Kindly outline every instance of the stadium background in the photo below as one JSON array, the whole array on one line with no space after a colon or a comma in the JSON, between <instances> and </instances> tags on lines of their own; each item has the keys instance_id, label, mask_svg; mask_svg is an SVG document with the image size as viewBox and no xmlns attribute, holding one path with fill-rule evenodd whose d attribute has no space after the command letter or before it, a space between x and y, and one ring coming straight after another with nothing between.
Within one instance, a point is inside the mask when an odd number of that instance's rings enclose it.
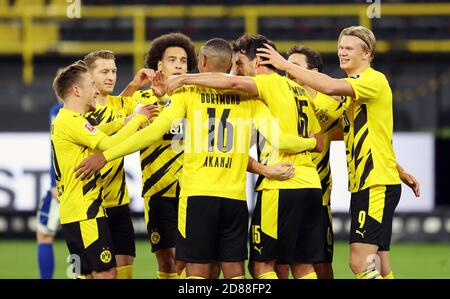
<instances>
[{"instance_id":1,"label":"stadium background","mask_svg":"<svg viewBox=\"0 0 450 299\"><path fill-rule=\"evenodd\" d=\"M235 0L227 1L203 0L178 1L172 0L0 0L0 112L0 254L0 278L38 278L34 238L36 205L48 187L49 146L48 141L48 110L56 101L50 85L56 70L94 50L111 49L117 55L118 77L115 92L119 93L132 78L134 72L142 66L144 54L153 38L165 33L179 31L191 37L198 47L206 40L218 36L232 41L245 32L263 34L274 41L282 53L294 44L304 44L322 53L325 64L324 72L335 77L344 77L338 66L336 41L340 31L345 27L359 24L371 28L378 39L376 56L373 65L387 75L394 94L394 143L399 161L422 182L422 199L412 199L410 190L403 189L402 204L394 220L392 264L398 278L450 278L450 192L447 187L450 145L450 3L446 1L425 1L373 0L367 3L362 0L308 0L304 1L284 0L279 1ZM135 230L139 239L135 271L138 278L154 277L156 262L145 239L145 226L142 217L138 178L132 168L139 163L132 158L130 162L130 188L137 190L132 192ZM341 193L334 210L334 223L337 240L334 264L337 278L349 278L347 237L349 224L348 214L345 209L346 195ZM56 278L65 278L67 248L59 235L56 247Z\"/></svg>"}]
</instances>

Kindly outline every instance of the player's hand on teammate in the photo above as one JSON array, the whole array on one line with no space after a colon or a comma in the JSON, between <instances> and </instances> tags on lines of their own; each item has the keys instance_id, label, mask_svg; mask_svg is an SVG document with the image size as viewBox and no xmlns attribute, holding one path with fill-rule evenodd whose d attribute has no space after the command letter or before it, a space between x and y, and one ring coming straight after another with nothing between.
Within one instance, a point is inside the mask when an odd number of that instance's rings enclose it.
<instances>
[{"instance_id":1,"label":"player's hand on teammate","mask_svg":"<svg viewBox=\"0 0 450 299\"><path fill-rule=\"evenodd\" d=\"M165 82L163 74L161 70L159 70L155 72L155 74L152 79L152 88L154 95L158 97L158 98L164 96L166 93L166 82Z\"/></svg>"},{"instance_id":2,"label":"player's hand on teammate","mask_svg":"<svg viewBox=\"0 0 450 299\"><path fill-rule=\"evenodd\" d=\"M400 178L404 184L411 188L414 193L416 197L420 197L420 184L418 180L412 175L404 170L400 171L399 172Z\"/></svg>"},{"instance_id":3,"label":"player's hand on teammate","mask_svg":"<svg viewBox=\"0 0 450 299\"><path fill-rule=\"evenodd\" d=\"M322 152L323 148L323 137L321 133L318 133L316 134L312 132L309 133L309 138L315 138L316 140L316 146L310 151L313 152L318 152L318 153Z\"/></svg>"},{"instance_id":4,"label":"player's hand on teammate","mask_svg":"<svg viewBox=\"0 0 450 299\"><path fill-rule=\"evenodd\" d=\"M89 179L97 173L107 162L105 158L102 153L98 153L89 156L82 161L74 170L75 174L75 177L80 179L81 180Z\"/></svg>"},{"instance_id":5,"label":"player's hand on teammate","mask_svg":"<svg viewBox=\"0 0 450 299\"><path fill-rule=\"evenodd\" d=\"M177 89L183 86L184 82L183 84L184 75L173 75L169 77L166 82L166 91L168 95L170 95Z\"/></svg>"},{"instance_id":6,"label":"player's hand on teammate","mask_svg":"<svg viewBox=\"0 0 450 299\"><path fill-rule=\"evenodd\" d=\"M155 73L155 71L151 69L145 68L141 68L136 74L131 84L137 88L141 88L145 86L150 86L151 83Z\"/></svg>"},{"instance_id":7,"label":"player's hand on teammate","mask_svg":"<svg viewBox=\"0 0 450 299\"><path fill-rule=\"evenodd\" d=\"M267 59L260 62L261 65L266 65L270 64L274 66L276 68L280 70L285 71L289 63L287 60L272 47L268 44L264 44L265 48L258 48L257 51L258 51L257 56L263 58Z\"/></svg>"},{"instance_id":8,"label":"player's hand on teammate","mask_svg":"<svg viewBox=\"0 0 450 299\"><path fill-rule=\"evenodd\" d=\"M140 105L136 112L138 114L144 115L148 119L150 119L159 115L159 110L157 105L146 104L146 105Z\"/></svg>"},{"instance_id":9,"label":"player's hand on teammate","mask_svg":"<svg viewBox=\"0 0 450 299\"><path fill-rule=\"evenodd\" d=\"M288 162L281 162L271 166L267 166L265 177L272 179L283 181L291 178L294 177L295 173L295 168L294 168L292 163Z\"/></svg>"}]
</instances>

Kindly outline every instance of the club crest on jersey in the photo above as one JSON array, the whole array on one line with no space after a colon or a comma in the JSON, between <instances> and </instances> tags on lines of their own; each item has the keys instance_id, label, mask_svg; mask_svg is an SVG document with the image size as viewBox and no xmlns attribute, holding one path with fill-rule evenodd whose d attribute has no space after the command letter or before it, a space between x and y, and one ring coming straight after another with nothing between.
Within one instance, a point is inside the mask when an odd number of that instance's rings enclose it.
<instances>
[{"instance_id":1,"label":"club crest on jersey","mask_svg":"<svg viewBox=\"0 0 450 299\"><path fill-rule=\"evenodd\" d=\"M112 258L112 254L110 250L103 248L105 249L101 252L100 256L100 260L104 263L105 263L105 264L110 262Z\"/></svg>"},{"instance_id":2,"label":"club crest on jersey","mask_svg":"<svg viewBox=\"0 0 450 299\"><path fill-rule=\"evenodd\" d=\"M317 117L319 121L319 122L324 123L326 123L328 121L328 117L327 110L319 110L318 114L317 112Z\"/></svg>"},{"instance_id":3,"label":"club crest on jersey","mask_svg":"<svg viewBox=\"0 0 450 299\"><path fill-rule=\"evenodd\" d=\"M84 125L84 127L85 129L93 134L95 134L97 131L97 129L89 123L87 121Z\"/></svg>"}]
</instances>

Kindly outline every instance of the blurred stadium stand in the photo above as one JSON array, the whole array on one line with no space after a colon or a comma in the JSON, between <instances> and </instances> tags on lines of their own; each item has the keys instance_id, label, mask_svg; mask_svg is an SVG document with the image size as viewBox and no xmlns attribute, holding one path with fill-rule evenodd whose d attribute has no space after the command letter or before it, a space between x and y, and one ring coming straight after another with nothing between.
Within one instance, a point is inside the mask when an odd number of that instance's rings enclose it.
<instances>
[{"instance_id":1,"label":"blurred stadium stand","mask_svg":"<svg viewBox=\"0 0 450 299\"><path fill-rule=\"evenodd\" d=\"M57 69L83 57L87 52L104 48L113 50L117 55L118 74L117 93L131 80L135 71L142 66L144 54L153 38L166 33L179 31L188 35L199 45L210 38L217 37L233 40L245 32L260 33L275 41L280 51L284 53L292 44L304 44L323 53L326 73L338 77L343 77L344 73L340 71L336 55L336 41L340 32L344 27L361 24L372 28L378 40L376 56L373 65L387 75L394 93L395 131L430 131L436 134L436 205L441 206L450 205L450 190L445 188L450 180L448 172L450 145L450 6L449 0L419 1L381 0L381 18L368 19L366 14L367 8L370 4L363 0L272 0L268 1L238 0L221 1L217 0L190 0L188 5L183 6L184 1L168 0L82 0L81 19L71 19L66 16L67 0L0 0L0 78L2 94L0 98L0 132L48 131L48 110L55 101L51 83Z\"/></svg>"}]
</instances>

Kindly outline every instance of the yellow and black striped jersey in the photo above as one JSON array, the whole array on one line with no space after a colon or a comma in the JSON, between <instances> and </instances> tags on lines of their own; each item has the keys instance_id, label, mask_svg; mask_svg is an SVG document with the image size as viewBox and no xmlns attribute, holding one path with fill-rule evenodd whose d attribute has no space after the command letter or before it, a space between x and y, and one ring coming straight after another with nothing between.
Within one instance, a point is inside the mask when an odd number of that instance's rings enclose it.
<instances>
[{"instance_id":1,"label":"yellow and black striped jersey","mask_svg":"<svg viewBox=\"0 0 450 299\"><path fill-rule=\"evenodd\" d=\"M226 91L196 86L185 86L172 95L171 100L161 114L151 125L132 136L117 146L104 152L105 157L108 161L137 150L155 141L172 127L174 122L178 123L186 118L183 167L180 198L185 198L191 196L213 196L239 200L246 200L246 173L251 133L253 125L273 144L283 150L287 150L291 152L299 152L315 148L315 138L301 138L295 134L287 134L280 132L278 124L265 104L259 100L252 99L245 95L241 95L234 91Z\"/></svg>"},{"instance_id":2,"label":"yellow and black striped jersey","mask_svg":"<svg viewBox=\"0 0 450 299\"><path fill-rule=\"evenodd\" d=\"M56 182L60 204L60 218L62 224L106 216L102 207L102 193L103 185L101 175L99 174L87 181L82 181L74 177L74 169L86 158L93 153L97 145L105 135L99 130L92 126L81 114L62 108L55 119L52 124L51 136L52 152L52 161L55 172Z\"/></svg>"},{"instance_id":3,"label":"yellow and black striped jersey","mask_svg":"<svg viewBox=\"0 0 450 299\"><path fill-rule=\"evenodd\" d=\"M311 97L305 89L295 82L286 77L275 73L269 75L265 74L256 75L253 79L257 86L259 94L259 98L265 102L273 116L279 120L281 129L285 132L298 135L302 137L308 137L310 133L319 133L321 129L313 109ZM296 170L293 178L283 181L265 178L260 176L257 183L257 190L270 189L289 189L312 188L321 188L320 180L315 166L312 161L311 153L307 151L301 153L295 154L274 151L272 147L266 143L265 139L258 135L258 157L260 162L264 164L271 165L281 162L291 162L294 166Z\"/></svg>"},{"instance_id":4,"label":"yellow and black striped jersey","mask_svg":"<svg viewBox=\"0 0 450 299\"><path fill-rule=\"evenodd\" d=\"M313 152L312 155L313 162L316 166L321 182L323 194L322 198L323 202L323 205L329 205L330 196L330 192L324 192L331 188L332 180L330 164L329 157L330 159L330 146L331 144L333 131L339 126L341 117L342 117L343 106L342 102L338 101L327 95L317 92L316 96L313 101L314 108L316 116L320 124L323 141L323 150L319 153Z\"/></svg>"},{"instance_id":5,"label":"yellow and black striped jersey","mask_svg":"<svg viewBox=\"0 0 450 299\"><path fill-rule=\"evenodd\" d=\"M179 189L179 180L181 173L183 164L182 134L182 123L176 127L172 128L171 131L164 135L162 139L149 146L149 147L140 151L141 166L142 174L142 197L160 196L167 197L176 197ZM148 90L139 90L133 94L133 99L143 104L158 104L158 98L153 95L153 91L150 89ZM171 146L173 140L178 140L180 146L176 148ZM158 105L162 112L164 105Z\"/></svg>"},{"instance_id":6,"label":"yellow and black striped jersey","mask_svg":"<svg viewBox=\"0 0 450 299\"><path fill-rule=\"evenodd\" d=\"M112 96L108 96L106 105L104 106L97 103L95 111L84 115L91 125L96 126L105 133L114 133L122 127L125 117L132 114L136 104L134 100L130 97ZM103 201L102 205L106 208L129 204L130 200L126 183L124 167L124 159L122 158L107 163L100 171L103 182ZM107 130L103 129L107 124L111 124L115 123L119 124Z\"/></svg>"},{"instance_id":7,"label":"yellow and black striped jersey","mask_svg":"<svg viewBox=\"0 0 450 299\"><path fill-rule=\"evenodd\" d=\"M392 91L384 74L371 68L367 68L362 73L345 79L352 86L356 98L345 97L343 117L343 129L346 149L350 192L356 192L375 185L387 185L400 184L400 178L396 167L397 163L392 143L393 131L393 108Z\"/></svg>"}]
</instances>

